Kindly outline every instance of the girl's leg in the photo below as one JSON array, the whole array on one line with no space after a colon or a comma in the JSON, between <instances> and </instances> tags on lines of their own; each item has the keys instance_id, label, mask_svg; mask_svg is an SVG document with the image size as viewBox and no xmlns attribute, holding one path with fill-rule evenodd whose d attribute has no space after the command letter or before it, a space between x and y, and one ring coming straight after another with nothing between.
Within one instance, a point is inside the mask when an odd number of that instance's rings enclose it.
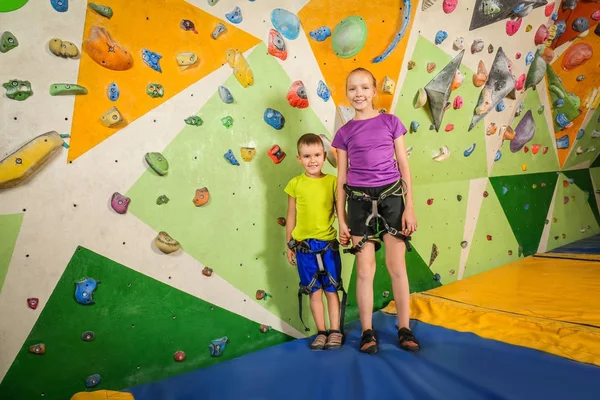
<instances>
[{"instance_id":1,"label":"girl's leg","mask_svg":"<svg viewBox=\"0 0 600 400\"><path fill-rule=\"evenodd\" d=\"M325 291L325 295L327 299L328 311L330 323L330 329L338 331L340 330L340 300L337 292L331 292Z\"/></svg>"},{"instance_id":2,"label":"girl's leg","mask_svg":"<svg viewBox=\"0 0 600 400\"><path fill-rule=\"evenodd\" d=\"M409 329L410 299L409 284L407 275L405 258L406 246L403 241L394 237L389 234L384 234L383 239L385 244L386 254L386 263L392 282L393 293L397 311L398 325L400 329L404 328ZM406 340L403 344L410 347L417 348L418 344L410 340Z\"/></svg>"},{"instance_id":3,"label":"girl's leg","mask_svg":"<svg viewBox=\"0 0 600 400\"><path fill-rule=\"evenodd\" d=\"M376 266L374 246L373 242L367 242L356 255L357 280L356 293L360 319L362 328L362 332L372 329L373 295L373 283L375 274ZM352 236L353 245L356 245L364 237Z\"/></svg>"}]
</instances>

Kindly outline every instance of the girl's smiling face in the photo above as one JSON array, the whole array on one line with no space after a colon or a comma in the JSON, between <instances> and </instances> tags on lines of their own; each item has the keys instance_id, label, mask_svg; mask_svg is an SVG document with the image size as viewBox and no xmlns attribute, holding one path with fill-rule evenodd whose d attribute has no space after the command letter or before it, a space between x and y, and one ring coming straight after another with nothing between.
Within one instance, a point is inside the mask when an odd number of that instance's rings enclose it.
<instances>
[{"instance_id":1,"label":"girl's smiling face","mask_svg":"<svg viewBox=\"0 0 600 400\"><path fill-rule=\"evenodd\" d=\"M346 94L352 105L357 111L362 111L369 108L373 108L373 99L376 94L376 89L373 82L373 77L368 73L361 71L357 71L348 76L346 87Z\"/></svg>"}]
</instances>

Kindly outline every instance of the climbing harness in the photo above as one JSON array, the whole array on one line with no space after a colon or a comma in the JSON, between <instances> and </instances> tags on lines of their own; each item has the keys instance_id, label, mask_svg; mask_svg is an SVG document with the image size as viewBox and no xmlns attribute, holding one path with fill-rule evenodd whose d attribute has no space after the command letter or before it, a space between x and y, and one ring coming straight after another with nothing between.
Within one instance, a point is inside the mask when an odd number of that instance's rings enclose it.
<instances>
[{"instance_id":1,"label":"climbing harness","mask_svg":"<svg viewBox=\"0 0 600 400\"><path fill-rule=\"evenodd\" d=\"M340 330L343 335L343 333L345 310L347 298L347 294L343 286L341 276L338 282L334 279L330 272L325 269L323 260L323 256L330 247L334 251L339 251L339 242L335 239L331 240L324 248L317 251L310 250L310 245L304 241L296 241L295 239L291 239L287 244L288 248L297 252L299 251L303 253L315 255L318 265L318 270L313 276L309 284L304 287L300 281L298 295L299 313L300 319L307 333L310 329L305 326L303 319L302 306L302 295L310 295L314 286L319 279L319 277L327 277L336 290L342 292L342 298L340 308Z\"/></svg>"},{"instance_id":2,"label":"climbing harness","mask_svg":"<svg viewBox=\"0 0 600 400\"><path fill-rule=\"evenodd\" d=\"M355 254L360 251L365 244L369 241L375 242L375 252L381 248L381 242L385 233L387 233L404 241L409 252L413 250L410 244L411 237L401 233L395 228L390 226L379 212L378 207L388 196L405 196L405 183L403 179L399 180L383 192L377 197L373 197L361 191L351 189L347 184L343 185L348 198L353 200L360 201L371 202L372 208L371 212L367 218L365 223L366 227L365 233L361 241L351 248L342 250L345 253ZM375 220L376 228L376 234L368 236L368 230L373 219ZM379 230L377 226L378 219L382 221L384 229Z\"/></svg>"}]
</instances>

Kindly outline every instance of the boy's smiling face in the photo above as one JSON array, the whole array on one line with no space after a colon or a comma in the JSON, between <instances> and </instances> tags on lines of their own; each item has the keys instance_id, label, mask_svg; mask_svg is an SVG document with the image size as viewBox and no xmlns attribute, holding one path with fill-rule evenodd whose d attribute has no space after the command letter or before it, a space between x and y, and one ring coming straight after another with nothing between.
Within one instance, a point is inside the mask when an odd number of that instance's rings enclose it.
<instances>
[{"instance_id":1,"label":"boy's smiling face","mask_svg":"<svg viewBox=\"0 0 600 400\"><path fill-rule=\"evenodd\" d=\"M320 177L322 168L323 167L326 155L323 146L319 144L314 144L306 145L304 144L299 147L297 159L305 170L307 175L313 177Z\"/></svg>"}]
</instances>

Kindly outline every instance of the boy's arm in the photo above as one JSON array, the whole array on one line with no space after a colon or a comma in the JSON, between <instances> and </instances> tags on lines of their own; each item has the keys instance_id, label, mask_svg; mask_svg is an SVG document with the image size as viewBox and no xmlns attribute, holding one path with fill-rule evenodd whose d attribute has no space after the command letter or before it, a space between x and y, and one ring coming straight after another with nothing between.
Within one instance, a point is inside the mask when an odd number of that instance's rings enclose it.
<instances>
[{"instance_id":1,"label":"boy's arm","mask_svg":"<svg viewBox=\"0 0 600 400\"><path fill-rule=\"evenodd\" d=\"M286 221L286 247L287 249L287 244L292 238L292 232L296 225L296 201L294 197L288 195L288 207Z\"/></svg>"}]
</instances>

